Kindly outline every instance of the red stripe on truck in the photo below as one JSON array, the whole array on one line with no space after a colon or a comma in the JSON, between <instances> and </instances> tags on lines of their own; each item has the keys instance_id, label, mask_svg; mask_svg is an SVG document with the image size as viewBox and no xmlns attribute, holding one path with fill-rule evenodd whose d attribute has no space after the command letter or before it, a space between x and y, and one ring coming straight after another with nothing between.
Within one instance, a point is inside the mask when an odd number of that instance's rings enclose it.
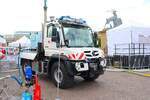
<instances>
[{"instance_id":1,"label":"red stripe on truck","mask_svg":"<svg viewBox=\"0 0 150 100\"><path fill-rule=\"evenodd\" d=\"M75 60L76 59L75 54L72 54L72 56Z\"/></svg>"},{"instance_id":2,"label":"red stripe on truck","mask_svg":"<svg viewBox=\"0 0 150 100\"><path fill-rule=\"evenodd\" d=\"M79 58L80 61L84 55L84 53L81 53L80 57Z\"/></svg>"}]
</instances>

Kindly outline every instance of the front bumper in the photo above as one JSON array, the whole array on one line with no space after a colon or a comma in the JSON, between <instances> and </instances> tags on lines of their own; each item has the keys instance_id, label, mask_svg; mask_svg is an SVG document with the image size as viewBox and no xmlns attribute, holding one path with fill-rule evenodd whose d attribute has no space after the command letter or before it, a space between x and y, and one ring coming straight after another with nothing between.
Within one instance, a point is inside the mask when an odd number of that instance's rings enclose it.
<instances>
[{"instance_id":1,"label":"front bumper","mask_svg":"<svg viewBox=\"0 0 150 100\"><path fill-rule=\"evenodd\" d=\"M86 72L90 71L91 73L91 71L95 73L103 74L106 68L106 60L101 58L91 58L93 59L88 59L85 61L71 61L71 65L74 70L73 69L74 73L75 74L85 72Z\"/></svg>"}]
</instances>

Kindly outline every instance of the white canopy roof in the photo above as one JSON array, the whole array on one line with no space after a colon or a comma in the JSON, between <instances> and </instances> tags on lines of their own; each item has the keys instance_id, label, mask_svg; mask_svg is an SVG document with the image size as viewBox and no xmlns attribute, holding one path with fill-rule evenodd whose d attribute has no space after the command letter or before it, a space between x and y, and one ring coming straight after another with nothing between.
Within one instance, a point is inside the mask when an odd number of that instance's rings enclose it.
<instances>
[{"instance_id":1,"label":"white canopy roof","mask_svg":"<svg viewBox=\"0 0 150 100\"><path fill-rule=\"evenodd\" d=\"M140 43L142 42L143 44L143 39L141 42L140 38L141 36L150 37L150 27L145 26L137 23L132 23L130 24L123 24L118 27L115 28L108 31L107 32L107 37L108 51L108 55L113 55L114 51L115 52L114 50L115 44L119 44L130 43ZM144 41L147 42L149 41Z\"/></svg>"},{"instance_id":2,"label":"white canopy roof","mask_svg":"<svg viewBox=\"0 0 150 100\"><path fill-rule=\"evenodd\" d=\"M19 43L21 46L22 47L31 47L31 43L30 39L29 39L25 36L22 37L16 41L8 44L10 45L8 46L15 47L19 47Z\"/></svg>"}]
</instances>

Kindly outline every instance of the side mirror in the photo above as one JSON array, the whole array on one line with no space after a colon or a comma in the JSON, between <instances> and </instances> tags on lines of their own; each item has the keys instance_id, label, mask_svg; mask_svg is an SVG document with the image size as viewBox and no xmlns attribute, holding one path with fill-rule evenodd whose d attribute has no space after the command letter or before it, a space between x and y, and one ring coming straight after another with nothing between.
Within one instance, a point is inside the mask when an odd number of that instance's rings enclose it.
<instances>
[{"instance_id":1,"label":"side mirror","mask_svg":"<svg viewBox=\"0 0 150 100\"><path fill-rule=\"evenodd\" d=\"M94 32L94 37L93 35L94 39L94 43L97 48L98 46L98 37L97 32Z\"/></svg>"},{"instance_id":2,"label":"side mirror","mask_svg":"<svg viewBox=\"0 0 150 100\"><path fill-rule=\"evenodd\" d=\"M94 32L94 38L97 39L98 37L97 32Z\"/></svg>"}]
</instances>

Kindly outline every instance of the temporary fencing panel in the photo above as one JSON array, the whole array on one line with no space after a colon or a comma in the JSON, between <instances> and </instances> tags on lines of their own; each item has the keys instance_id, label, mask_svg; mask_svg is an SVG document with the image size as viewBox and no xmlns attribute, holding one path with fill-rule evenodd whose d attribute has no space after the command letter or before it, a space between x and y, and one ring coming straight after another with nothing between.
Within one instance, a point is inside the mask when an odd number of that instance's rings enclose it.
<instances>
[{"instance_id":1,"label":"temporary fencing panel","mask_svg":"<svg viewBox=\"0 0 150 100\"><path fill-rule=\"evenodd\" d=\"M114 47L114 52L113 56L110 57L109 55L107 58L107 65L110 66L116 66L122 68L138 69L149 68L150 68L150 44L146 43L131 43L129 44L116 44Z\"/></svg>"},{"instance_id":2,"label":"temporary fencing panel","mask_svg":"<svg viewBox=\"0 0 150 100\"><path fill-rule=\"evenodd\" d=\"M19 49L18 48L14 48L6 47L4 48L0 48L0 71L7 70L10 68L16 68L18 63L18 57Z\"/></svg>"}]
</instances>

